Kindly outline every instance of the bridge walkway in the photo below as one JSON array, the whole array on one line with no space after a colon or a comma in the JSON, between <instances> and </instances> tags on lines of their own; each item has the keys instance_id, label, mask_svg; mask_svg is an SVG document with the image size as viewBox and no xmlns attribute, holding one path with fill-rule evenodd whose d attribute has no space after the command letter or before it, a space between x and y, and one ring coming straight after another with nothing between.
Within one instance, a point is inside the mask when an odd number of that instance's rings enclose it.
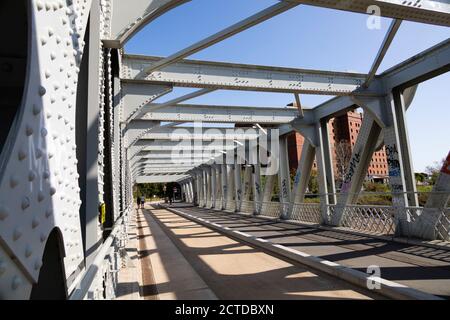
<instances>
[{"instance_id":1,"label":"bridge walkway","mask_svg":"<svg viewBox=\"0 0 450 320\"><path fill-rule=\"evenodd\" d=\"M185 299L189 300L208 299L229 299L233 300L246 299L254 300L281 299L384 299L386 298L370 290L358 287L347 282L280 257L272 255L257 247L252 246L165 209L148 206L145 210L139 210L137 214L138 245L142 276L140 280L140 294L145 299ZM209 215L209 212L198 211L199 215ZM192 208L184 208L192 212L197 212Z\"/></svg>"},{"instance_id":2,"label":"bridge walkway","mask_svg":"<svg viewBox=\"0 0 450 320\"><path fill-rule=\"evenodd\" d=\"M332 262L351 269L367 273L367 268L374 265L380 266L381 272L380 277L408 287L446 299L450 298L450 249L433 247L417 244L405 244L381 239L377 237L358 235L339 230L325 230L306 225L294 224L272 219L205 209L183 204L174 204L172 208L183 214L202 219L246 236L251 236L273 245L280 245L291 251L297 251Z\"/></svg>"}]
</instances>

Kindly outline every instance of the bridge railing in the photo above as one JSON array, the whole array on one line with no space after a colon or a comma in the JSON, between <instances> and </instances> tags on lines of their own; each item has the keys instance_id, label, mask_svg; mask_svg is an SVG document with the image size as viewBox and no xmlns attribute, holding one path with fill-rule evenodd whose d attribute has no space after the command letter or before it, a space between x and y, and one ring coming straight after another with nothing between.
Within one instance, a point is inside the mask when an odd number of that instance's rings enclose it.
<instances>
[{"instance_id":1,"label":"bridge railing","mask_svg":"<svg viewBox=\"0 0 450 320\"><path fill-rule=\"evenodd\" d=\"M398 208L391 206L356 205L348 205L344 207L337 205L329 205L328 208L330 218L337 213L338 210L343 210L342 221L342 227L357 231L371 234L388 235L393 235L396 229L395 216Z\"/></svg>"},{"instance_id":2,"label":"bridge railing","mask_svg":"<svg viewBox=\"0 0 450 320\"><path fill-rule=\"evenodd\" d=\"M317 224L322 224L322 217L320 204L316 203L293 203L291 214L289 218L291 220Z\"/></svg>"},{"instance_id":3,"label":"bridge railing","mask_svg":"<svg viewBox=\"0 0 450 320\"><path fill-rule=\"evenodd\" d=\"M234 212L238 211L247 214L254 214L258 213L263 216L279 219L284 218L294 221L323 225L330 225L333 217L337 214L342 214L341 223L339 227L363 233L377 235L394 236L396 231L399 217L405 217L402 223L405 230L404 235L408 237L411 235L410 229L412 229L417 218L419 216L427 210L425 214L431 212L438 217L435 223L435 232L437 240L450 241L450 208L440 209L425 209L422 207L402 207L383 205L348 205L344 206L333 204L326 206L327 214L322 214L323 206L319 203L294 203L266 202L240 201L238 206L236 206L236 201L226 201L221 199L215 201L223 206L227 212ZM289 212L288 217L282 217L283 212Z\"/></svg>"},{"instance_id":4,"label":"bridge railing","mask_svg":"<svg viewBox=\"0 0 450 320\"><path fill-rule=\"evenodd\" d=\"M241 203L240 210L240 212L248 214L254 214L255 212L255 205L254 201L247 201L243 200Z\"/></svg>"},{"instance_id":5,"label":"bridge railing","mask_svg":"<svg viewBox=\"0 0 450 320\"><path fill-rule=\"evenodd\" d=\"M81 275L78 282L69 297L70 300L91 300L114 299L118 280L118 273L122 267L124 258L124 251L128 238L128 224L130 209L128 209L116 222L110 234L101 246L92 264Z\"/></svg>"}]
</instances>

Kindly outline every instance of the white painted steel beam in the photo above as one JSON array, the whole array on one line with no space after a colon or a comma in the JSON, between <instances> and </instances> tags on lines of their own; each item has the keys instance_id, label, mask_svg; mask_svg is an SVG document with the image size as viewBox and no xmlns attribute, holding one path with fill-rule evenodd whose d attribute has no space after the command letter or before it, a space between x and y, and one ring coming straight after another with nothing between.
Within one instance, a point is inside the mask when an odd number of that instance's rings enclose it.
<instances>
[{"instance_id":1,"label":"white painted steel beam","mask_svg":"<svg viewBox=\"0 0 450 320\"><path fill-rule=\"evenodd\" d=\"M156 84L169 86L237 90L296 93L333 95L344 95L357 94L372 95L377 92L366 90L360 93L358 91L366 80L367 74L299 69L228 63L191 60L180 61L162 70L153 73L147 76L142 76L142 71L161 61L161 58L145 56L125 55L123 59L121 74L122 82L127 83L133 82L143 86Z\"/></svg>"},{"instance_id":2,"label":"white painted steel beam","mask_svg":"<svg viewBox=\"0 0 450 320\"><path fill-rule=\"evenodd\" d=\"M269 107L214 105L167 105L161 108L147 112L141 119L157 121L196 122L237 123L246 123L253 124L257 123L264 124L287 124L299 116L298 108L284 107ZM150 108L154 106L158 107L158 104L151 104Z\"/></svg>"}]
</instances>

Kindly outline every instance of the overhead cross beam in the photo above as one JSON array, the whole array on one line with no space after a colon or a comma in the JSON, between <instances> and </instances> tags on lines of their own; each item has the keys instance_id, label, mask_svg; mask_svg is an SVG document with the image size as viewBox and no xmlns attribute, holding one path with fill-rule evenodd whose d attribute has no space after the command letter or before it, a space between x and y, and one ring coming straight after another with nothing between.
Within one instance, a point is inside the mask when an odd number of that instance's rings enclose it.
<instances>
[{"instance_id":1,"label":"overhead cross beam","mask_svg":"<svg viewBox=\"0 0 450 320\"><path fill-rule=\"evenodd\" d=\"M258 130L250 128L207 128L185 127L157 127L140 137L140 140L170 140L175 141L200 140L204 141L219 140L250 140L257 139L259 136ZM136 120L131 123L144 123L145 125L146 120Z\"/></svg>"},{"instance_id":2,"label":"overhead cross beam","mask_svg":"<svg viewBox=\"0 0 450 320\"><path fill-rule=\"evenodd\" d=\"M122 62L121 77L123 83L138 83L142 86L160 84L168 86L236 90L314 94L335 95L376 95L378 90L371 88L367 90L360 90L367 77L367 74L313 70L228 63L191 60L184 60L155 72L148 76L142 76L142 72L162 59L161 58L145 56L125 55Z\"/></svg>"},{"instance_id":3,"label":"overhead cross beam","mask_svg":"<svg viewBox=\"0 0 450 320\"><path fill-rule=\"evenodd\" d=\"M238 106L206 105L166 105L160 108L158 104L153 104L149 106L152 110L146 114L140 119L162 121L187 122L196 122L200 121L205 122L232 123L247 123L252 124L256 123L269 124L284 124L289 123L299 115L297 108L277 107L260 107ZM153 110L154 105L157 110Z\"/></svg>"},{"instance_id":4,"label":"overhead cross beam","mask_svg":"<svg viewBox=\"0 0 450 320\"><path fill-rule=\"evenodd\" d=\"M144 146L142 151L151 151L155 152L164 151L173 151L174 154L190 153L195 152L210 151L214 151L218 152L223 151L232 150L234 149L234 145L229 146L221 144L217 144L205 145L202 144L198 145L188 145L178 142L170 142L162 144L153 144L152 142L148 142L144 140L141 140L138 142L140 146Z\"/></svg>"}]
</instances>

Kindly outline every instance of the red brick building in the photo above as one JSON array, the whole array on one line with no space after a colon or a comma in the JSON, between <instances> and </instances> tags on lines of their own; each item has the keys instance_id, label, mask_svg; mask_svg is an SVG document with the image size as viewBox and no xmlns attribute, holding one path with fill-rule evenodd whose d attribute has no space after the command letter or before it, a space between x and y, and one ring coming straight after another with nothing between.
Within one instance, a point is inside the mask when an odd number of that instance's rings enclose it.
<instances>
[{"instance_id":1,"label":"red brick building","mask_svg":"<svg viewBox=\"0 0 450 320\"><path fill-rule=\"evenodd\" d=\"M352 151L361 128L363 118L363 114L355 111L351 111L344 115L334 118L329 121L329 132L335 173L337 176L337 163L335 145L341 141L345 141L349 145ZM388 168L386 155L384 147L379 151L375 152L367 173L369 179L377 180L380 179L386 179L388 176ZM304 142L304 138L298 133L291 133L288 138L288 148L290 167L292 169L296 169L300 160ZM316 163L314 163L313 169L317 169Z\"/></svg>"}]
</instances>

